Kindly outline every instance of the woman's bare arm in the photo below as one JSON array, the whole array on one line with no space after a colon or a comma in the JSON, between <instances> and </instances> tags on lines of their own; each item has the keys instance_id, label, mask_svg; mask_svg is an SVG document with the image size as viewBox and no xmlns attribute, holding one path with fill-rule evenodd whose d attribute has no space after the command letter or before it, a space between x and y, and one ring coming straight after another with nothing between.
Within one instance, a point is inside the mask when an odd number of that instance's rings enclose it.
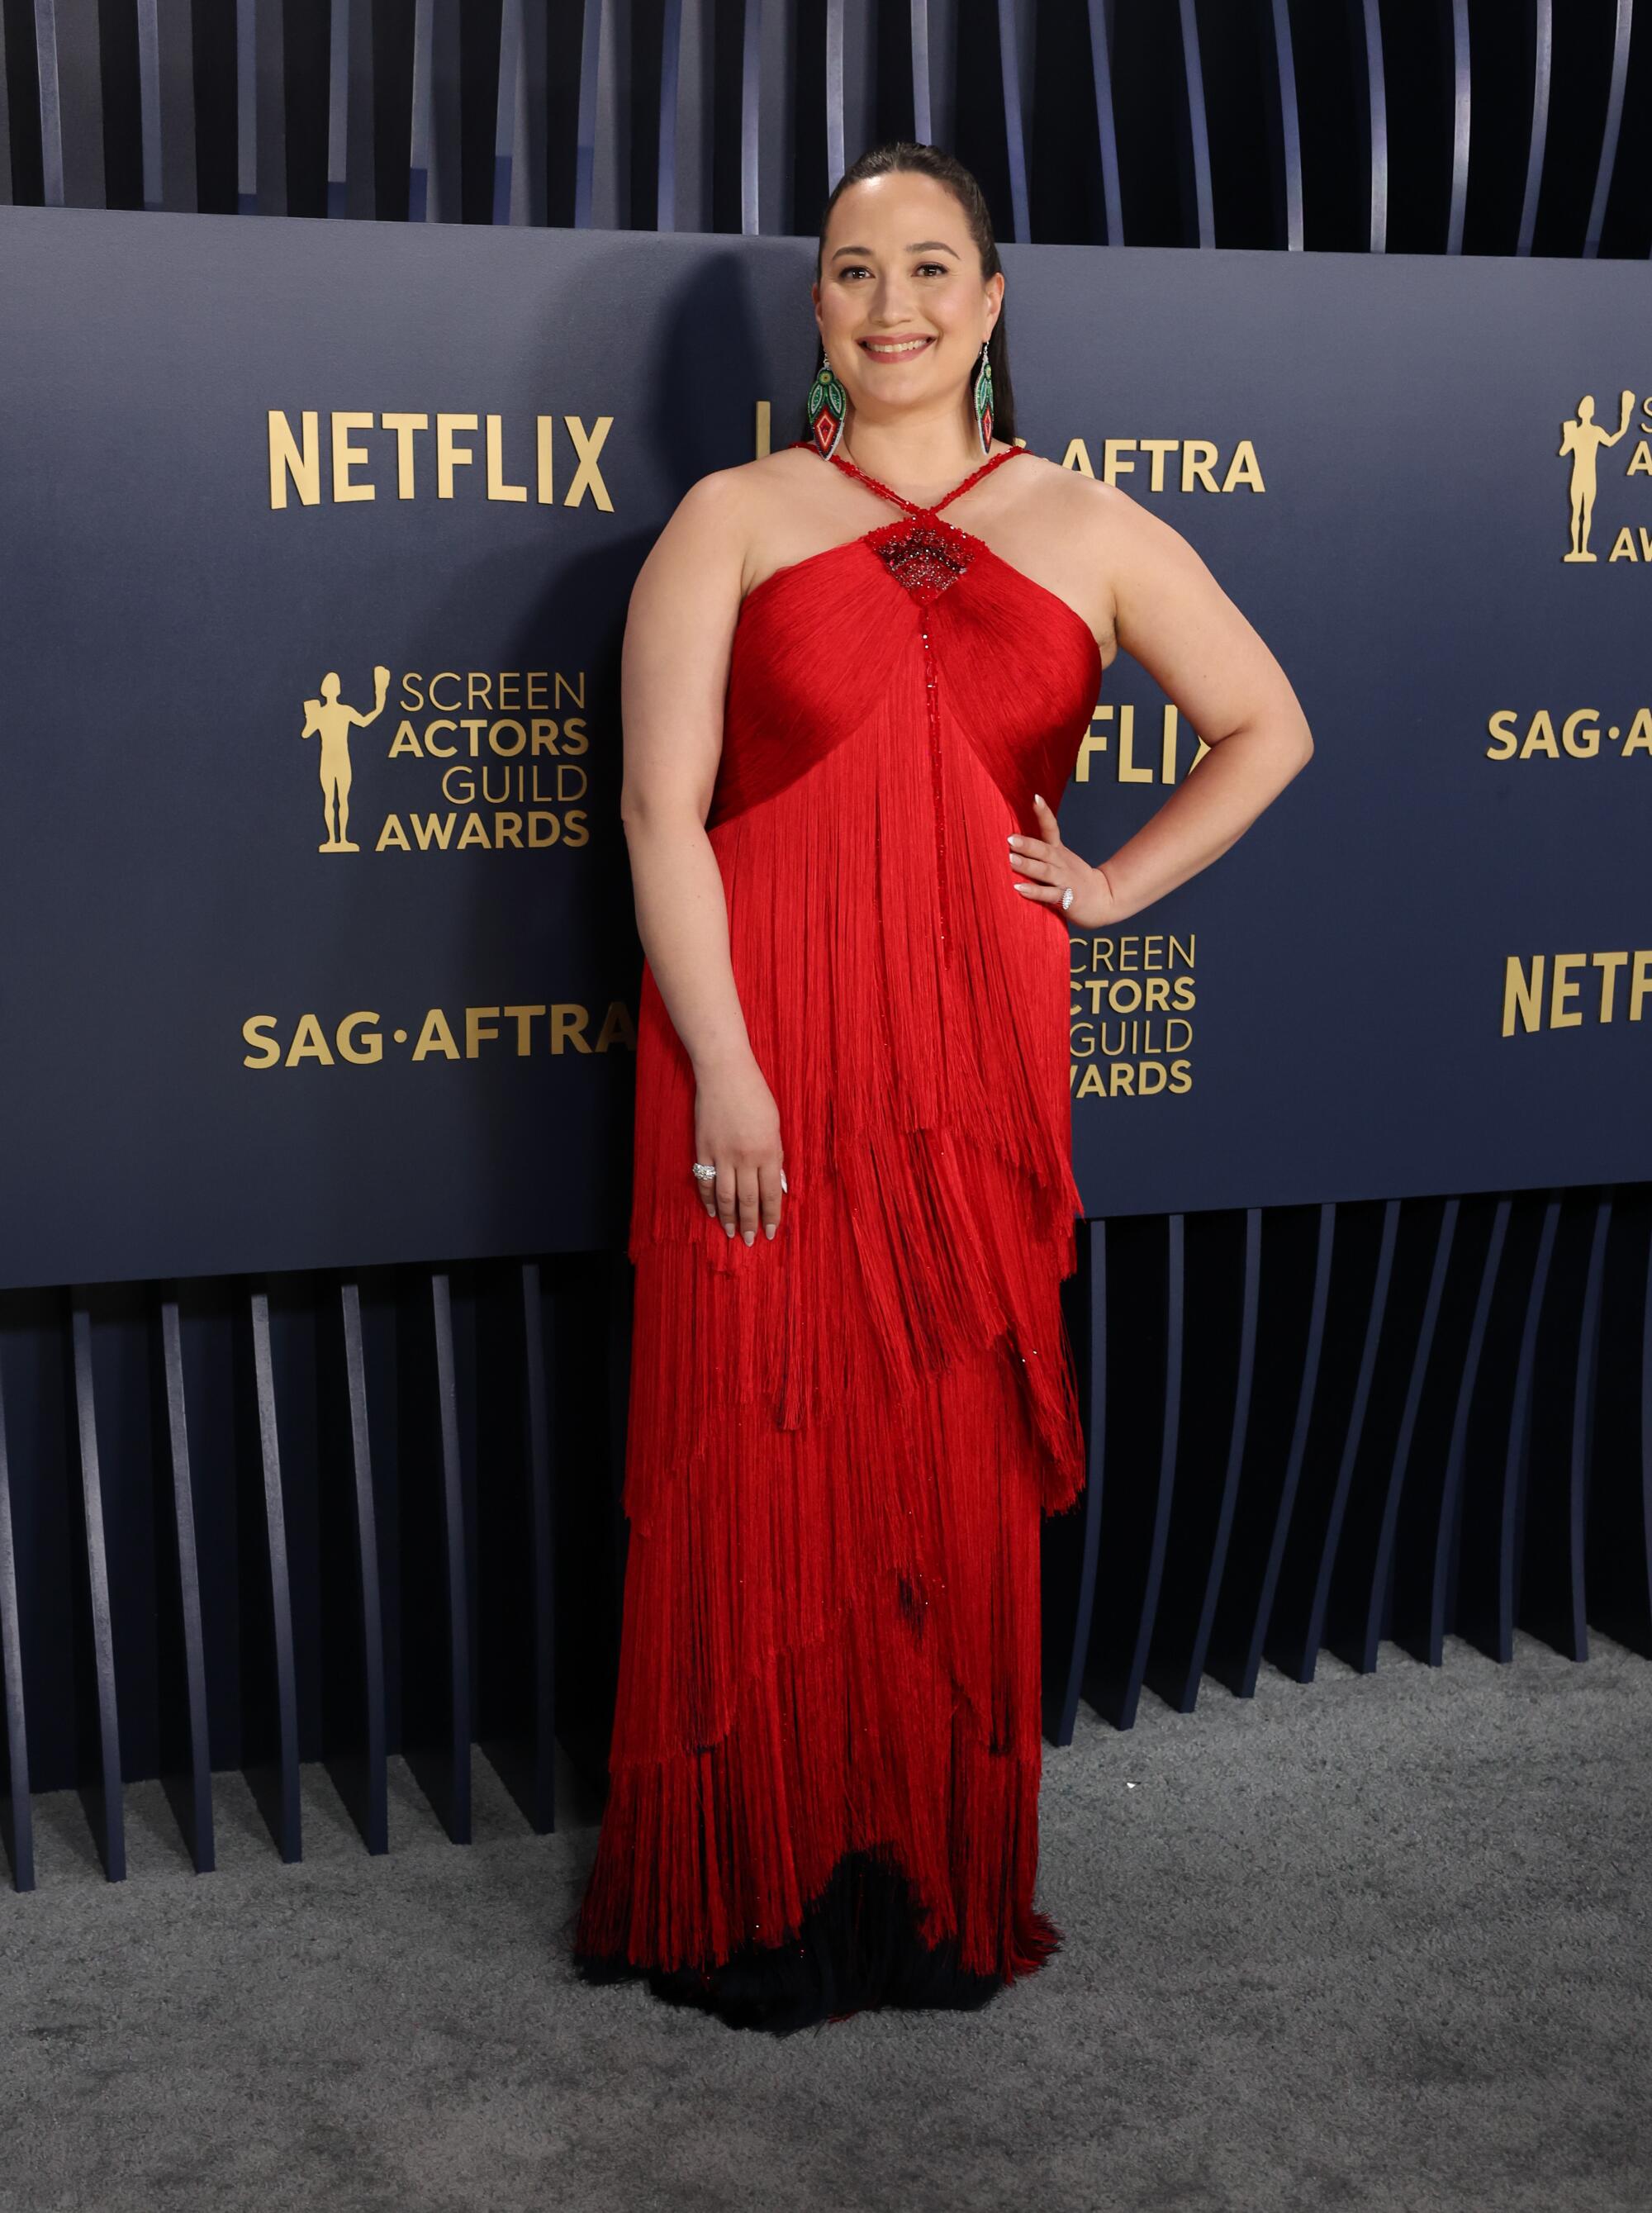
<instances>
[{"instance_id":1,"label":"woman's bare arm","mask_svg":"<svg viewBox=\"0 0 1652 2213\"><path fill-rule=\"evenodd\" d=\"M1039 804L1045 838L1012 839L1011 864L1033 880L1020 887L1029 898L1056 904L1068 882L1075 886L1075 899L1063 918L1077 929L1104 928L1151 905L1223 854L1307 763L1314 750L1311 731L1293 688L1273 655L1187 540L1146 509L1125 497L1114 505L1109 540L1118 643L1142 665L1210 748L1148 820L1104 863L1088 865L1064 844L1047 804Z\"/></svg>"},{"instance_id":2,"label":"woman's bare arm","mask_svg":"<svg viewBox=\"0 0 1652 2213\"><path fill-rule=\"evenodd\" d=\"M696 1158L717 1166L716 1185L698 1184L704 1204L750 1245L759 1225L771 1238L781 1216L781 1154L777 1107L753 1052L732 972L723 881L704 826L720 759L728 663L746 561L747 500L734 471L717 471L691 486L644 561L631 595L620 670L625 759L620 809L630 857L639 935L663 1003L696 1072ZM695 1184L687 1159L682 1164L686 1204Z\"/></svg>"}]
</instances>

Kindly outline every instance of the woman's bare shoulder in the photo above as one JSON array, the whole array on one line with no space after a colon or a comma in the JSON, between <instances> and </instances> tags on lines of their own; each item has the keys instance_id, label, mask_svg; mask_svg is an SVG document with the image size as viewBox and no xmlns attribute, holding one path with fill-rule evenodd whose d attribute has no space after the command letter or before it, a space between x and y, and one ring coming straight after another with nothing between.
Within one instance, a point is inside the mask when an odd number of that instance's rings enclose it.
<instances>
[{"instance_id":1,"label":"woman's bare shoulder","mask_svg":"<svg viewBox=\"0 0 1652 2213\"><path fill-rule=\"evenodd\" d=\"M1119 562L1198 560L1189 540L1149 503L1121 487L1047 461L1041 466L1060 483L1050 491L1052 519L1065 519L1096 555Z\"/></svg>"},{"instance_id":2,"label":"woman's bare shoulder","mask_svg":"<svg viewBox=\"0 0 1652 2213\"><path fill-rule=\"evenodd\" d=\"M1200 559L1189 541L1149 505L1122 488L1038 456L1027 461L1021 519L1024 531L1033 527L1077 564L1074 575L1075 588L1082 590L1086 574L1103 579L1108 609L1097 629L1113 628L1125 583L1197 569Z\"/></svg>"},{"instance_id":3,"label":"woman's bare shoulder","mask_svg":"<svg viewBox=\"0 0 1652 2213\"><path fill-rule=\"evenodd\" d=\"M708 472L689 484L655 544L654 564L671 571L711 567L735 580L734 588L739 590L753 552L780 531L820 466L807 448L796 446Z\"/></svg>"},{"instance_id":4,"label":"woman's bare shoulder","mask_svg":"<svg viewBox=\"0 0 1652 2213\"><path fill-rule=\"evenodd\" d=\"M710 471L692 483L679 503L676 513L688 512L695 521L730 522L743 518L754 521L778 500L787 500L820 473L819 464L804 447L787 447L743 462Z\"/></svg>"},{"instance_id":5,"label":"woman's bare shoulder","mask_svg":"<svg viewBox=\"0 0 1652 2213\"><path fill-rule=\"evenodd\" d=\"M1092 533L1127 527L1129 512L1137 504L1117 487L1024 448L1024 458L1014 473L1021 479L1024 492L1042 519L1065 530Z\"/></svg>"}]
</instances>

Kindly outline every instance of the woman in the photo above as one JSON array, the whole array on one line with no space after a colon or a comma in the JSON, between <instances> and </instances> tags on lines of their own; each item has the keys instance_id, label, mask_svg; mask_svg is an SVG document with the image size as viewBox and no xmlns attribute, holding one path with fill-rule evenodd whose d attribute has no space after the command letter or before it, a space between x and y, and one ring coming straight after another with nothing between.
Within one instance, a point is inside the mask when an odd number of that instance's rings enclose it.
<instances>
[{"instance_id":1,"label":"woman","mask_svg":"<svg viewBox=\"0 0 1652 2213\"><path fill-rule=\"evenodd\" d=\"M1222 853L1310 756L1309 729L1285 675L1184 540L1125 495L1016 447L1003 323L1004 281L979 187L948 155L900 143L869 153L844 174L826 209L813 295L823 350L804 439L691 486L643 564L631 601L623 665L625 825L643 947L631 1236L637 1303L625 1501L631 1532L610 1795L573 1949L588 1979L645 1975L657 1995L778 2033L876 2005L975 2007L1047 1958L1060 1934L1033 1903L1040 1757L1039 1520L1078 1496L1084 1452L1058 1286L1076 1264L1067 1027L1068 930L1103 930L1155 901ZM1064 844L1055 815L1108 662L1121 645L1143 664L1211 747L1149 823L1098 865Z\"/></svg>"}]
</instances>

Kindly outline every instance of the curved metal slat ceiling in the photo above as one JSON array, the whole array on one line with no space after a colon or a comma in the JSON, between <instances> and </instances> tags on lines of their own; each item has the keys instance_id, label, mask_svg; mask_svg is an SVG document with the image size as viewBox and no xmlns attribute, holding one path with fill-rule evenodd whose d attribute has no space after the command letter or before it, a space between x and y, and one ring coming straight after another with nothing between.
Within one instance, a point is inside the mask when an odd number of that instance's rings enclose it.
<instances>
[{"instance_id":1,"label":"curved metal slat ceiling","mask_svg":"<svg viewBox=\"0 0 1652 2213\"><path fill-rule=\"evenodd\" d=\"M1126 242L1126 195L1134 232L1206 247L1234 235L1238 196L1223 148L1255 130L1256 79L1226 66L1217 27L1236 31L1265 75L1268 215L1261 243L1302 251L1311 221L1316 244L1381 252L1389 245L1394 157L1446 176L1438 250L1462 253L1468 227L1500 251L1536 251L1551 123L1583 161L1562 248L1583 257L1652 250L1652 210L1629 204L1644 188L1644 91L1632 69L1634 0L1574 0L1558 62L1552 0L1497 11L1470 0L1428 0L1430 17L1404 46L1386 40L1380 0L1350 0L1329 17L1288 0L1252 0L1201 21L1195 0L1162 18L1174 82L1137 87L1143 42L1115 37L1126 0L1094 0L1058 19L1045 0L416 0L408 27L390 29L365 0L241 0L204 41L199 0L133 0L132 39L111 46L95 0L38 0L0 33L0 201L61 204L808 235L829 189L865 144L899 135L952 146L961 127L1004 239ZM1357 229L1347 236L1319 155L1304 147L1304 119L1324 130L1328 101L1350 107L1344 137L1359 150ZM1149 89L1185 143L1178 184L1149 174L1117 121L1137 115ZM1501 170L1471 131L1475 95L1521 107L1517 158Z\"/></svg>"}]
</instances>

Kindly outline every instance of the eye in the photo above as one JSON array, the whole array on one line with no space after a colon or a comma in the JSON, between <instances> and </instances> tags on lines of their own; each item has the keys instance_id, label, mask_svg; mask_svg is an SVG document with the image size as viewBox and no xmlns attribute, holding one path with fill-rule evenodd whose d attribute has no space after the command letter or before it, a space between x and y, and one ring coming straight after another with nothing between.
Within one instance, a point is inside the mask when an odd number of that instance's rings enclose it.
<instances>
[{"instance_id":1,"label":"eye","mask_svg":"<svg viewBox=\"0 0 1652 2213\"><path fill-rule=\"evenodd\" d=\"M934 262L929 262L919 265L920 271L932 270L943 276L948 273L948 265Z\"/></svg>"}]
</instances>

